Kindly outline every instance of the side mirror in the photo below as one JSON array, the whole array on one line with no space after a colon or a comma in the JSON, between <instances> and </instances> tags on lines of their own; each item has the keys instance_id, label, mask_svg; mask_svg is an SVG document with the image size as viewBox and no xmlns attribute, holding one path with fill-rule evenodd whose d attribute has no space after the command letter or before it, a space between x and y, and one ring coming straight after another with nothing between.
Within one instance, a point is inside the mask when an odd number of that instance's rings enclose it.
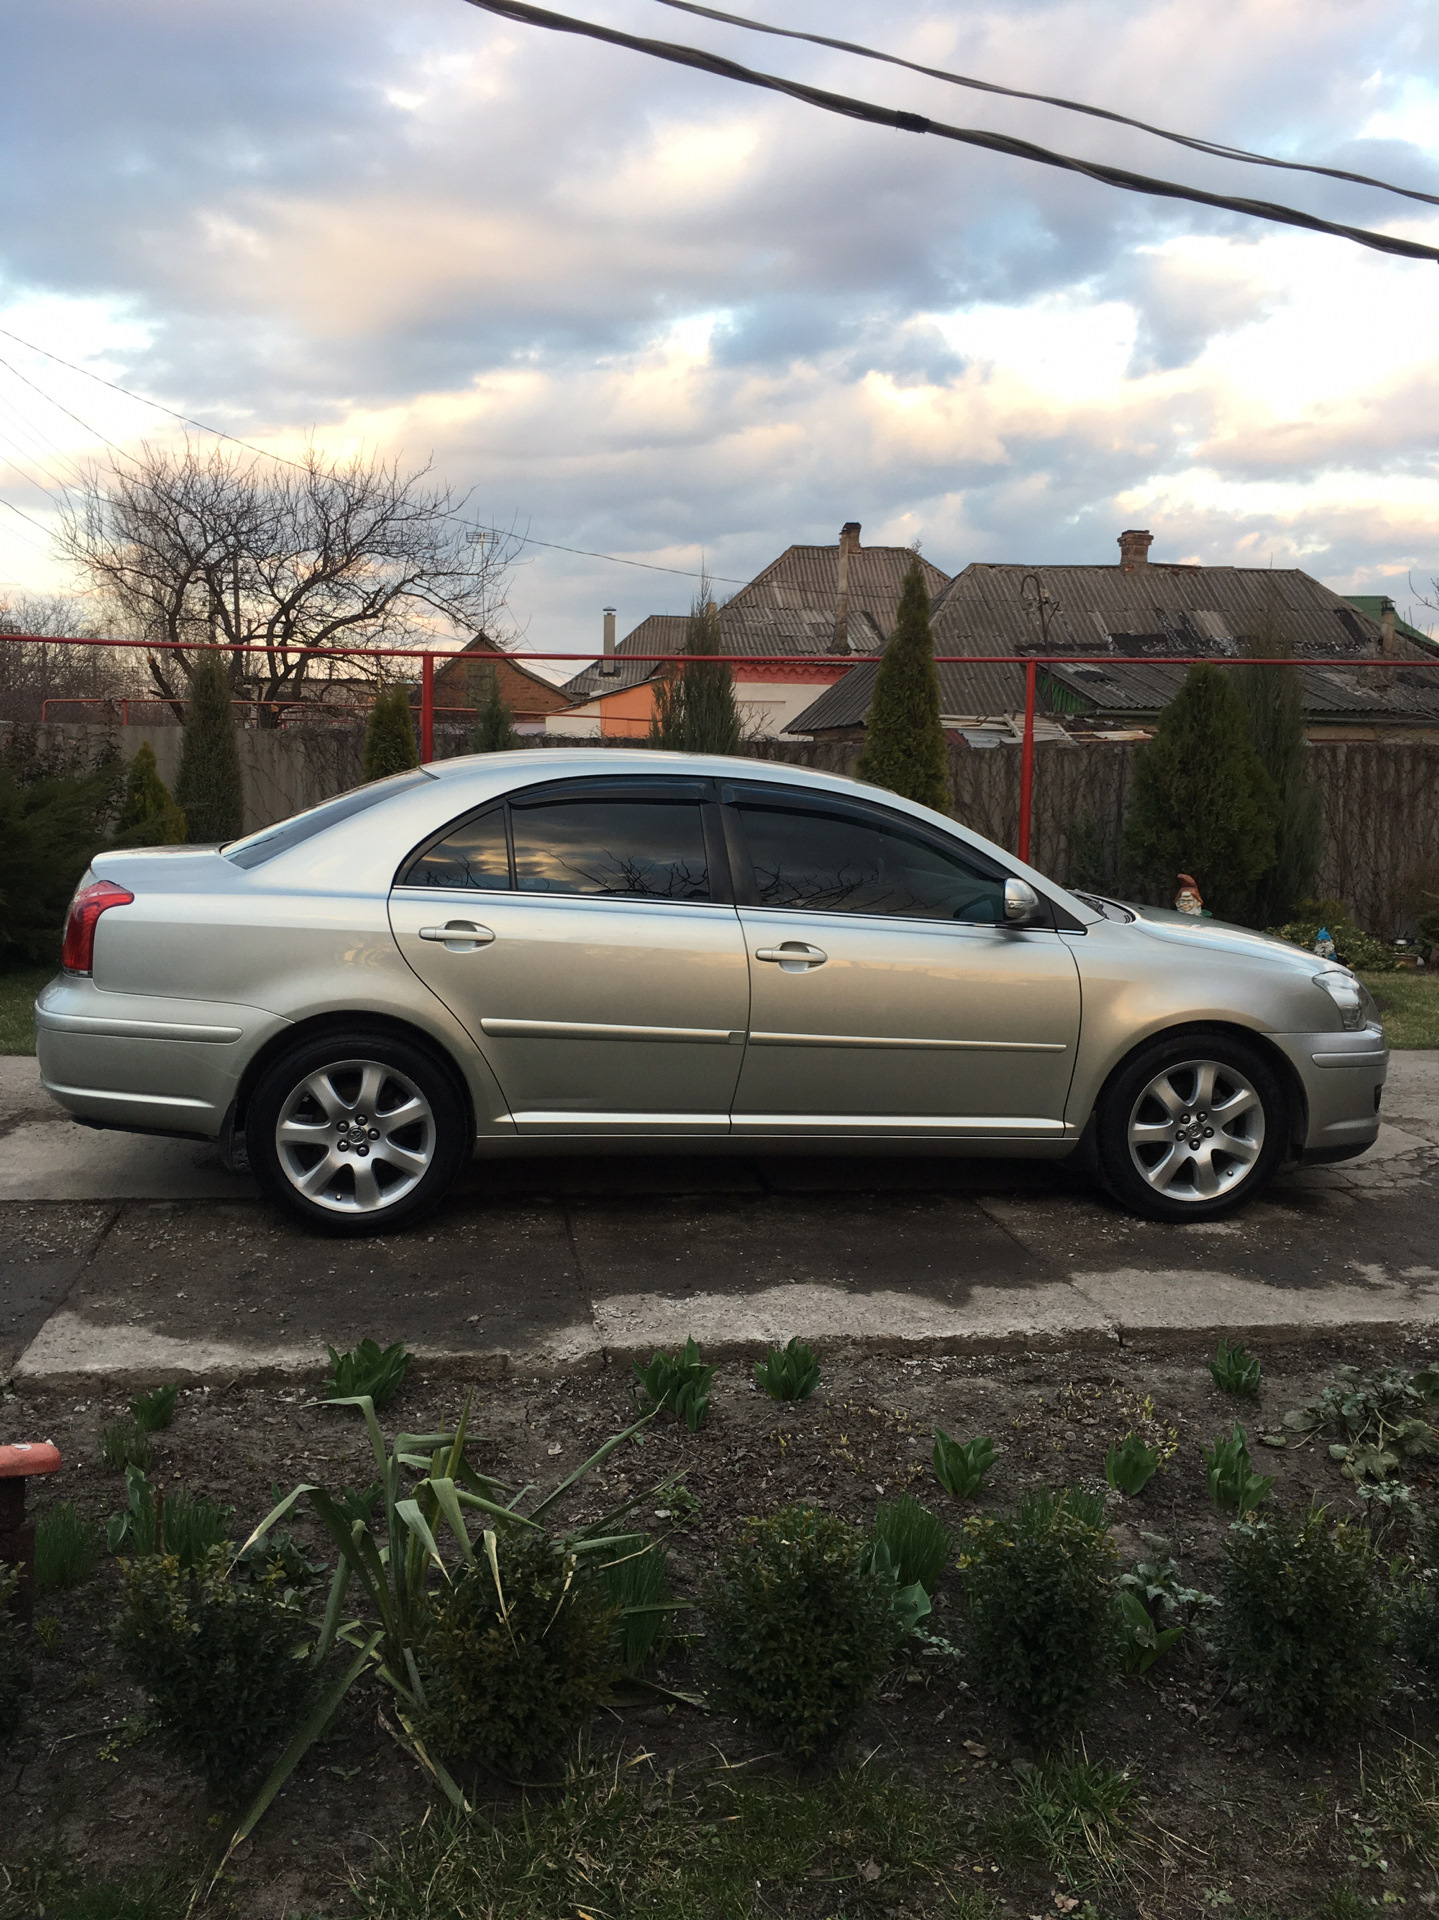
<instances>
[{"instance_id":1,"label":"side mirror","mask_svg":"<svg viewBox=\"0 0 1439 1920\"><path fill-rule=\"evenodd\" d=\"M1006 924L1019 927L1031 924L1040 916L1040 900L1034 889L1024 880L1010 877L1004 883L1004 919Z\"/></svg>"}]
</instances>

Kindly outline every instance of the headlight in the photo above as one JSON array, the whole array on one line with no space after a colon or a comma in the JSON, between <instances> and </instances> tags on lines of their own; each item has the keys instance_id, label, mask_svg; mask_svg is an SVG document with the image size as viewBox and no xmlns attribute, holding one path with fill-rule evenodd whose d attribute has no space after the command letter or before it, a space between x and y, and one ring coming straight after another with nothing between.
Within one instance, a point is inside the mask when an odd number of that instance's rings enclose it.
<instances>
[{"instance_id":1,"label":"headlight","mask_svg":"<svg viewBox=\"0 0 1439 1920\"><path fill-rule=\"evenodd\" d=\"M1367 991L1352 973L1341 969L1330 969L1312 975L1313 983L1327 995L1338 1009L1343 1029L1350 1031L1358 1030L1365 1024L1366 1014L1373 1004Z\"/></svg>"}]
</instances>

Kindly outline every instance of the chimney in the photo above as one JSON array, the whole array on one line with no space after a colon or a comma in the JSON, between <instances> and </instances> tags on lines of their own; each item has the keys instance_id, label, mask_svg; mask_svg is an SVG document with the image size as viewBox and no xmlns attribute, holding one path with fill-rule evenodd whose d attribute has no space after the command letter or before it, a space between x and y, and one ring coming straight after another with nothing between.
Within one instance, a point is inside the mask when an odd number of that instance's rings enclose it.
<instances>
[{"instance_id":1,"label":"chimney","mask_svg":"<svg viewBox=\"0 0 1439 1920\"><path fill-rule=\"evenodd\" d=\"M1148 566L1148 552L1154 536L1146 530L1131 530L1123 531L1118 537L1121 570L1127 573Z\"/></svg>"},{"instance_id":2,"label":"chimney","mask_svg":"<svg viewBox=\"0 0 1439 1920\"><path fill-rule=\"evenodd\" d=\"M616 642L616 609L607 607L603 611L603 660L600 671L605 675L613 675L617 673L617 661L615 656Z\"/></svg>"},{"instance_id":3,"label":"chimney","mask_svg":"<svg viewBox=\"0 0 1439 1920\"><path fill-rule=\"evenodd\" d=\"M838 588L834 629L829 652L837 654L847 654L851 651L847 631L848 609L848 569L850 556L860 551L861 523L847 522L840 531L838 549Z\"/></svg>"},{"instance_id":4,"label":"chimney","mask_svg":"<svg viewBox=\"0 0 1439 1920\"><path fill-rule=\"evenodd\" d=\"M1382 603L1381 616L1381 653L1387 657L1393 657L1396 651L1395 638L1396 611L1392 601L1386 600Z\"/></svg>"}]
</instances>

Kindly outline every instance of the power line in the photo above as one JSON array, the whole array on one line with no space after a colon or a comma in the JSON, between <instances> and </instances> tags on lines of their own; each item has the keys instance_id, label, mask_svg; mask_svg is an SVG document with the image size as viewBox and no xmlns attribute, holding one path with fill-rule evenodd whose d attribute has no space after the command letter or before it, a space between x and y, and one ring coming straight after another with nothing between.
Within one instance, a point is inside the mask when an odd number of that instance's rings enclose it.
<instances>
[{"instance_id":1,"label":"power line","mask_svg":"<svg viewBox=\"0 0 1439 1920\"><path fill-rule=\"evenodd\" d=\"M0 327L1 335L75 373L79 373L143 405L162 411L172 418L274 462L301 472L309 471L304 464L264 448L151 399ZM479 531L519 541L524 544L642 569L697 579L708 579L736 585L746 584L737 578L672 567L546 541L493 526L479 526ZM32 388L124 458L123 450L28 380ZM459 520L458 515L446 515Z\"/></svg>"},{"instance_id":2,"label":"power line","mask_svg":"<svg viewBox=\"0 0 1439 1920\"><path fill-rule=\"evenodd\" d=\"M815 33L787 29L701 5L692 0L657 0L661 4L694 15L768 35L807 42L898 67L952 84L998 96L1040 103L1134 129L1213 157L1321 176L1378 189L1430 205L1439 206L1439 196L1347 170L1285 159L1182 134L1110 110L1065 98L1010 87L920 64L863 45Z\"/></svg>"},{"instance_id":3,"label":"power line","mask_svg":"<svg viewBox=\"0 0 1439 1920\"><path fill-rule=\"evenodd\" d=\"M955 126L770 74L692 47L631 34L561 14L518 0L468 0L468 4L519 23L586 37L743 84L778 92L832 113L904 132L935 135L963 144L1079 174L1123 190L1202 205L1346 239L1374 250L1407 258L1439 262L1439 249L1379 232L1331 221L1273 202L1220 194L1068 155L1008 135Z\"/></svg>"}]
</instances>

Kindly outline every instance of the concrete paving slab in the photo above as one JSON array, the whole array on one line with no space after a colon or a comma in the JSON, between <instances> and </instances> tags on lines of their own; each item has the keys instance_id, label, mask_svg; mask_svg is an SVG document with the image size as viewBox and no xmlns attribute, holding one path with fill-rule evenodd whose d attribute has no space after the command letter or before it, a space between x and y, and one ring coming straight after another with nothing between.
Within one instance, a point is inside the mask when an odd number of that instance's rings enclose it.
<instances>
[{"instance_id":1,"label":"concrete paving slab","mask_svg":"<svg viewBox=\"0 0 1439 1920\"><path fill-rule=\"evenodd\" d=\"M22 1122L0 1140L0 1201L13 1200L228 1199L257 1196L258 1190L250 1176L230 1173L223 1167L213 1144L94 1130L68 1120Z\"/></svg>"}]
</instances>

